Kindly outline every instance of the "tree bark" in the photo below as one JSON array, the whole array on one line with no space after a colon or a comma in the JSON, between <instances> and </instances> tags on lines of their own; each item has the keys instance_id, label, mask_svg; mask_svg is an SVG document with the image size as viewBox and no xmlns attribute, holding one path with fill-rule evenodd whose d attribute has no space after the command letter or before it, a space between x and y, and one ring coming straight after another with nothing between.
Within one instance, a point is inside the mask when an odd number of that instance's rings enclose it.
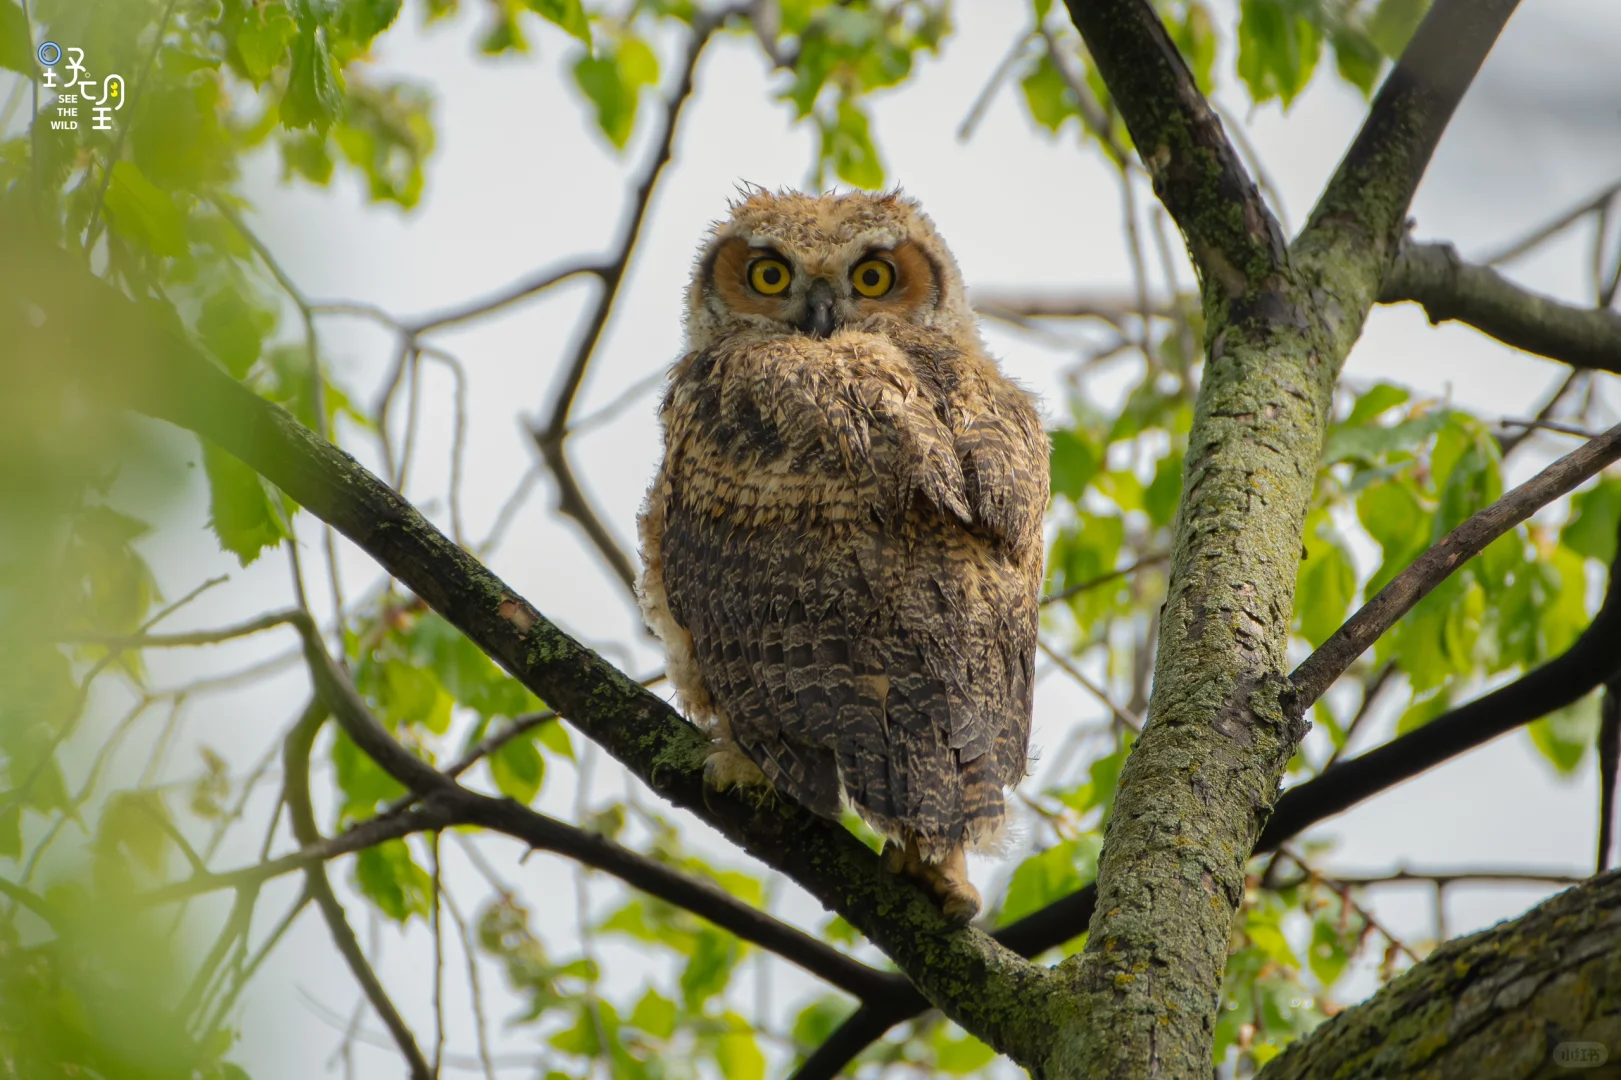
<instances>
[{"instance_id":1,"label":"tree bark","mask_svg":"<svg viewBox=\"0 0 1621 1080\"><path fill-rule=\"evenodd\" d=\"M1621 873L1611 873L1557 895L1521 918L1445 945L1362 1004L1341 1013L1296 1042L1261 1072L1260 1080L1324 1080L1341 1077L1449 1079L1615 1077L1618 1063L1603 1058L1621 1052Z\"/></svg>"}]
</instances>

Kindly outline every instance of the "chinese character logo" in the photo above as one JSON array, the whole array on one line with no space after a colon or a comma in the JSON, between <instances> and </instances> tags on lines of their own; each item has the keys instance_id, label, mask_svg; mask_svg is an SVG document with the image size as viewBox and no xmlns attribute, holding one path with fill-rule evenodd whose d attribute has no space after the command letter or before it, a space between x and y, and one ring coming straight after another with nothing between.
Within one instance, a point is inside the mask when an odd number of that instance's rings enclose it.
<instances>
[{"instance_id":1,"label":"chinese character logo","mask_svg":"<svg viewBox=\"0 0 1621 1080\"><path fill-rule=\"evenodd\" d=\"M90 106L93 119L91 130L112 131L112 113L122 109L127 95L125 81L121 75L111 73L104 79L95 79L84 63L83 49L70 46L65 49L51 41L45 41L37 50L37 58L44 69L42 83L47 88L57 91L55 106L57 118L49 122L53 129L78 130L78 107L81 103ZM58 72L57 67L65 61L65 71Z\"/></svg>"}]
</instances>

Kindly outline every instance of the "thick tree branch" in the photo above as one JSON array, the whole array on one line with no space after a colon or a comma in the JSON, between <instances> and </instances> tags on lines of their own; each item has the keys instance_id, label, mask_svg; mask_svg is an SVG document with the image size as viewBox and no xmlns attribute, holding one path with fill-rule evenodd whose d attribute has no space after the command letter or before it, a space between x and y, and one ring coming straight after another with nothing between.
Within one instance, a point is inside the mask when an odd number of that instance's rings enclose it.
<instances>
[{"instance_id":1,"label":"thick tree branch","mask_svg":"<svg viewBox=\"0 0 1621 1080\"><path fill-rule=\"evenodd\" d=\"M1290 676L1294 696L1291 705L1299 714L1311 706L1339 677L1365 651L1438 584L1492 542L1548 504L1567 493L1621 457L1621 425L1618 425L1552 464L1458 526L1416 559L1329 637Z\"/></svg>"},{"instance_id":2,"label":"thick tree branch","mask_svg":"<svg viewBox=\"0 0 1621 1080\"><path fill-rule=\"evenodd\" d=\"M1284 236L1204 97L1153 5L1145 0L1066 0L1067 9L1124 119L1156 193L1183 232L1207 293L1213 287L1224 300L1239 299L1282 267L1287 256Z\"/></svg>"},{"instance_id":3,"label":"thick tree branch","mask_svg":"<svg viewBox=\"0 0 1621 1080\"><path fill-rule=\"evenodd\" d=\"M916 886L883 871L876 856L848 831L784 800L757 801L711 790L702 779L708 741L663 702L566 635L353 459L229 377L185 343L145 320L129 301L93 277L15 217L2 223L11 242L0 253L0 287L43 317L18 325L16 360L59 371L68 356L85 389L204 435L264 475L310 512L334 525L576 727L596 741L664 798L698 815L746 851L790 876L878 944L949 1016L1019 1061L1039 1061L1050 1049L1054 1027L1038 1005L1047 996L1045 973L973 928L954 928Z\"/></svg>"},{"instance_id":4,"label":"thick tree branch","mask_svg":"<svg viewBox=\"0 0 1621 1080\"><path fill-rule=\"evenodd\" d=\"M1582 368L1621 373L1621 314L1604 308L1582 308L1518 287L1489 266L1466 263L1449 243L1404 244L1381 288L1378 302L1388 304L1409 301L1421 304L1431 324L1459 320L1512 347Z\"/></svg>"},{"instance_id":5,"label":"thick tree branch","mask_svg":"<svg viewBox=\"0 0 1621 1080\"><path fill-rule=\"evenodd\" d=\"M1621 998L1621 874L1610 874L1561 893L1520 918L1447 944L1390 983L1370 1000L1341 1013L1295 1042L1260 1073L1262 1080L1304 1080L1323 1077L1364 1076L1392 1080L1421 1077L1431 1080L1469 1080L1485 1076L1551 1077L1580 1072L1556 1055L1560 1048L1583 1043L1609 1049L1621 1041L1621 1013L1612 1004Z\"/></svg>"},{"instance_id":6,"label":"thick tree branch","mask_svg":"<svg viewBox=\"0 0 1621 1080\"><path fill-rule=\"evenodd\" d=\"M1379 288L1405 234L1407 214L1414 193L1451 118L1519 0L1436 0L1412 37L1397 65L1382 85L1357 136L1317 204L1292 253L1312 272L1333 275L1339 288L1352 288L1363 312Z\"/></svg>"}]
</instances>

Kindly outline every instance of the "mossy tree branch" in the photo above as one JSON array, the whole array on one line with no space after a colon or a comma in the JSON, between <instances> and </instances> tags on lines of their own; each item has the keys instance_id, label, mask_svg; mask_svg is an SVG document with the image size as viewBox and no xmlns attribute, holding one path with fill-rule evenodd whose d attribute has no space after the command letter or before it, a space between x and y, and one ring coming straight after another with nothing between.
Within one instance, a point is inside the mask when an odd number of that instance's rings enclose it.
<instances>
[{"instance_id":1,"label":"mossy tree branch","mask_svg":"<svg viewBox=\"0 0 1621 1080\"><path fill-rule=\"evenodd\" d=\"M1422 306L1432 325L1451 320L1465 323L1510 346L1577 367L1621 373L1621 314L1604 308L1586 308L1568 304L1515 285L1491 267L1465 262L1450 243L1405 243L1391 267L1378 297L1380 303L1416 302Z\"/></svg>"},{"instance_id":2,"label":"mossy tree branch","mask_svg":"<svg viewBox=\"0 0 1621 1080\"><path fill-rule=\"evenodd\" d=\"M1614 872L1563 892L1520 918L1448 943L1362 1004L1342 1012L1297 1041L1260 1073L1261 1080L1362 1076L1396 1080L1420 1076L1437 1080L1469 1080L1484 1076L1549 1077L1575 1075L1601 1061L1567 1056L1596 1046L1608 1052L1621 1041L1621 875Z\"/></svg>"},{"instance_id":3,"label":"mossy tree branch","mask_svg":"<svg viewBox=\"0 0 1621 1080\"><path fill-rule=\"evenodd\" d=\"M0 254L0 292L20 298L16 317L1 329L18 344L9 361L50 370L68 356L81 366L71 373L89 393L201 434L247 463L308 510L337 528L513 675L667 800L692 812L746 851L791 877L888 953L928 999L969 1030L1020 1062L1040 1062L1048 1053L1053 1029L1042 1009L1049 983L1045 972L973 928L953 928L915 885L883 871L876 855L844 828L779 799L762 804L708 789L702 776L708 741L665 703L561 631L473 557L438 531L401 497L344 452L305 428L284 410L252 393L186 343L143 317L136 305L86 271L17 217L0 222L10 242Z\"/></svg>"}]
</instances>

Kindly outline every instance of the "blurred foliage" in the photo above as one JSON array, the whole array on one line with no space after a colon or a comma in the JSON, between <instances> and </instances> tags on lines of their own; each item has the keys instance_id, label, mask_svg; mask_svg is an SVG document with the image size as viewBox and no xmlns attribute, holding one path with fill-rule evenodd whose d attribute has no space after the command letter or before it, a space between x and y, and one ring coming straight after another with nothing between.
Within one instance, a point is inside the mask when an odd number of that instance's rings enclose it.
<instances>
[{"instance_id":1,"label":"blurred foliage","mask_svg":"<svg viewBox=\"0 0 1621 1080\"><path fill-rule=\"evenodd\" d=\"M226 919L216 946L194 956L125 901L171 877L181 854L210 853L263 773L243 778L209 750L179 787L157 784L159 753L140 779L104 767L131 726L180 707L147 681L141 650L117 644L169 614L146 559L167 526L163 508L200 473L218 543L244 566L294 542L300 509L235 458L97 410L41 356L12 358L0 402L0 883L0 1075L235 1078L233 1001L249 976L247 927ZM46 39L82 49L90 80L122 72L129 90L110 130L53 127L49 101L32 131L12 124L0 145L0 205L26 211L161 324L190 337L232 375L339 441L386 438L384 418L337 382L270 252L242 225L244 162L274 154L283 180L325 188L349 175L372 203L417 207L437 138L432 89L376 72L375 42L407 15L400 0L36 0L27 18L17 0L0 0L0 67L39 78L34 49ZM1120 770L1144 709L1202 345L1198 304L1170 282L1136 282L1175 301L1155 318L1120 317L1088 342L1053 442L1051 523L1045 639L1110 693L1118 719L1076 729L1052 753L1046 788L1023 793L1035 816L1033 852L1008 868L991 919L1009 924L1091 881ZM756 1077L812 1051L851 1010L838 996L806 1003L780 1032L734 990L750 948L686 912L634 893L588 922L575 953L552 958L519 898L503 886L476 916L476 949L499 964L554 1067L546 1077ZM1302 656L1418 553L1502 490L1502 448L1478 417L1386 384L1342 389L1306 531L1294 626ZM1356 671L1410 731L1481 688L1563 651L1586 624L1621 521L1621 480L1606 479L1505 537L1426 598ZM358 690L395 737L432 762L482 756L472 780L526 804L541 798L556 769L578 767L570 734L451 625L387 587L351 603L339 629ZM724 29L763 50L786 121L814 129L810 185L888 183L871 102L910 79L954 29L945 0L783 0L728 10ZM1345 891L1313 875L1280 888L1270 859L1258 865L1235 931L1216 1055L1242 1076L1337 1007L1335 990L1372 949L1398 954ZM1369 94L1426 10L1424 0L1240 0L1233 11L1201 0L1156 0L1202 88L1235 77L1250 103L1289 105L1324 70ZM484 0L473 48L492 57L537 54L566 73L609 152L631 154L672 80L669 56L704 9L687 1ZM1074 137L1144 191L1123 125L1059 4L1035 0L1006 72L1032 122L1053 137ZM765 880L698 859L663 814L629 800L587 810L578 824L631 844L752 904L767 903ZM392 840L358 854L349 875L359 897L393 923L434 919L434 880L418 841ZM863 1061L954 1076L984 1070L993 1052L952 1025L930 1018L871 1048ZM371 818L405 793L343 734L329 741L331 828ZM1315 732L1290 767L1294 780L1313 775L1345 749L1363 690L1347 684L1315 706ZM1598 721L1591 699L1531 726L1531 742L1562 774L1580 769ZM608 996L590 944L600 936L661 960L633 993ZM128 705L113 729L80 732L93 693ZM1120 400L1093 398L1091 376L1109 367L1129 374ZM461 0L422 0L409 15L430 23L456 13ZM48 858L62 834L75 835L88 871ZM822 935L843 949L864 947L849 924L834 918Z\"/></svg>"}]
</instances>

